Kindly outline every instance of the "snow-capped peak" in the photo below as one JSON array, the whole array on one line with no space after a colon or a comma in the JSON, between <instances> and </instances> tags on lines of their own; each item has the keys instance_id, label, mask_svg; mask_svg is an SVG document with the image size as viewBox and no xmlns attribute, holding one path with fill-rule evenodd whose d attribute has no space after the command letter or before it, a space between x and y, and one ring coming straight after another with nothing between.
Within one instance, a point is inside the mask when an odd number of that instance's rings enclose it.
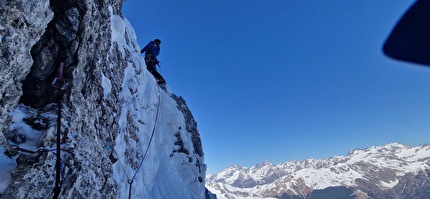
<instances>
[{"instance_id":1,"label":"snow-capped peak","mask_svg":"<svg viewBox=\"0 0 430 199\"><path fill-rule=\"evenodd\" d=\"M233 193L239 189L243 192L249 193L249 195L257 198L276 197L281 197L283 194L305 196L315 190L322 190L332 187L344 187L358 189L363 189L373 187L377 190L395 189L398 184L407 176L412 175L417 175L430 170L430 145L424 145L413 147L397 143L392 143L384 146L376 146L365 149L356 149L351 151L345 156L340 156L324 159L312 159L296 161L291 161L275 165L266 161L249 168L243 168L236 166L234 172L225 172L229 169L222 171L207 178L207 183L210 190L214 193L218 193L220 198L228 197L235 198L241 198ZM243 175L230 175L239 173Z\"/></svg>"}]
</instances>

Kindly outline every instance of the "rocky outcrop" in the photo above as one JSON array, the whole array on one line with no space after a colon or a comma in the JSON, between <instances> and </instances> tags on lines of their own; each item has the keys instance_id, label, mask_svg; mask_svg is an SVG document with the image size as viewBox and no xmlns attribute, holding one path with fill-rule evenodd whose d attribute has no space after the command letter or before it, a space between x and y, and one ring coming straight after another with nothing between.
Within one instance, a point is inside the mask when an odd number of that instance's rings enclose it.
<instances>
[{"instance_id":1,"label":"rocky outcrop","mask_svg":"<svg viewBox=\"0 0 430 199\"><path fill-rule=\"evenodd\" d=\"M177 108L182 112L185 118L186 122L186 129L191 135L193 144L194 152L200 156L204 155L201 143L200 135L198 130L197 127L197 123L194 118L190 110L187 106L185 100L181 97L179 95L179 97L173 94L172 97L177 103L178 104Z\"/></svg>"},{"instance_id":2,"label":"rocky outcrop","mask_svg":"<svg viewBox=\"0 0 430 199\"><path fill-rule=\"evenodd\" d=\"M87 87L95 83L100 80L94 78L99 76L99 72L106 63L104 59L110 48L111 37L110 26L110 15L109 6L113 6L113 13L117 14L120 13L122 1L115 1L109 2L97 1L93 3L90 1L74 1L70 0L61 2L53 1L50 6L54 12L53 20L50 21L41 39L32 47L31 52L34 62L30 73L23 82L23 94L20 101L25 104L35 107L39 107L53 102L60 96L50 86L51 81L57 73L57 69L61 62L65 62L65 70L64 75L66 79L73 79L73 88L77 88L82 92L89 92ZM82 73L76 74L76 69L80 69ZM73 77L79 74L79 79Z\"/></svg>"},{"instance_id":3,"label":"rocky outcrop","mask_svg":"<svg viewBox=\"0 0 430 199\"><path fill-rule=\"evenodd\" d=\"M399 181L399 182L393 189L393 190L388 194L394 198L398 198L419 199L426 198L430 197L430 168L429 170L421 171L415 174L411 173L409 173L402 177Z\"/></svg>"},{"instance_id":4,"label":"rocky outcrop","mask_svg":"<svg viewBox=\"0 0 430 199\"><path fill-rule=\"evenodd\" d=\"M50 83L56 73L56 69L60 62L64 62L66 69L64 75L73 86L64 98L65 105L63 110L65 114L64 120L65 124L63 137L67 139L69 135L67 132L80 132L82 141L76 139L74 143L67 143L68 147L75 148L76 158L91 159L100 164L94 165L82 162L77 167L73 161L69 171L84 168L89 170L83 173L96 173L104 179L111 168L109 159L105 155L87 154L89 139L94 136L98 136L96 140L106 140L108 136L100 132L104 123L100 101L102 95L101 88L101 71L106 65L106 57L111 47L110 17L113 12L120 13L122 1L98 1L94 3L90 1L28 1L5 1L1 8L3 12L2 18L2 49L1 90L2 94L1 103L2 107L1 124L4 133L9 123L6 118L19 101L27 105L37 108L41 108L63 97L60 93L51 87ZM6 197L18 196L25 197L45 195L51 191L53 182L52 175L47 175L46 172L52 172L53 158L51 154L43 153L36 156L20 156L17 160L18 166L12 175L15 180L12 185L5 193ZM86 195L98 198L108 192L112 192L113 181L106 180L96 193L89 192L87 188L81 191L80 187L91 187L95 184L89 179L82 180L74 179L68 183L75 183L67 193L72 196L82 196ZM52 132L48 133L44 142L37 145L41 146L52 147ZM31 184L27 183L35 179L44 179ZM13 133L5 133L11 137L17 137ZM25 189L26 194L16 194ZM27 170L30 164L33 170ZM47 190L40 189L45 186ZM51 123L49 127L56 125ZM118 68L121 69L120 62Z\"/></svg>"},{"instance_id":5,"label":"rocky outcrop","mask_svg":"<svg viewBox=\"0 0 430 199\"><path fill-rule=\"evenodd\" d=\"M0 17L1 24L0 25L0 53L1 57L0 62L0 114L0 131L5 132L10 116L3 113L8 113L15 108L22 93L21 81L25 79L33 63L33 60L30 51L32 47L40 38L45 31L48 23L53 17L53 13L49 6L49 1L45 0L37 1L16 0L18 1L0 1L0 13L2 13ZM5 141L3 136L0 132L0 142L3 145ZM36 18L41 20L32 20Z\"/></svg>"}]
</instances>

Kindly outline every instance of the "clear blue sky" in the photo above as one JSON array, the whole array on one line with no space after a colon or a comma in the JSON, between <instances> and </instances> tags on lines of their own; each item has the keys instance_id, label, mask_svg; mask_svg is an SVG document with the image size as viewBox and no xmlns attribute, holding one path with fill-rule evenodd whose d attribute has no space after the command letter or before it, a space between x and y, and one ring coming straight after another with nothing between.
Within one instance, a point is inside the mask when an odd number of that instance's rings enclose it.
<instances>
[{"instance_id":1,"label":"clear blue sky","mask_svg":"<svg viewBox=\"0 0 430 199\"><path fill-rule=\"evenodd\" d=\"M135 28L140 46L155 38L162 39L160 59L162 66L161 72L173 92L184 97L198 123L205 153L205 161L208 166L208 173L217 172L233 164L251 166L266 160L276 164L287 161L345 155L350 149L367 147L395 142L412 145L430 143L430 68L392 60L384 56L381 50L383 43L399 18L414 1L410 0L365 0L361 1L343 0L315 1L280 0L261 1L253 0L227 0L205 1L200 0L168 1L126 0L122 12Z\"/></svg>"}]
</instances>

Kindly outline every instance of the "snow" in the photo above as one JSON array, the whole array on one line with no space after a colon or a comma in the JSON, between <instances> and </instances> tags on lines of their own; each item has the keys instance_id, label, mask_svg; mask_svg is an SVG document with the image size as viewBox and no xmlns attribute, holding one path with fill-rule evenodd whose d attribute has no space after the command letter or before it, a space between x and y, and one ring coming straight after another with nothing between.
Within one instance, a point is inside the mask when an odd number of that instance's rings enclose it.
<instances>
[{"instance_id":1,"label":"snow","mask_svg":"<svg viewBox=\"0 0 430 199\"><path fill-rule=\"evenodd\" d=\"M307 185L314 189L324 189L328 187L335 186L352 186L355 180L362 177L362 175L356 171L352 170L341 170L342 166L338 165L339 166L329 168L317 169L310 168L301 170L295 173L295 178L303 178Z\"/></svg>"},{"instance_id":2,"label":"snow","mask_svg":"<svg viewBox=\"0 0 430 199\"><path fill-rule=\"evenodd\" d=\"M337 156L332 158L319 160L313 159L298 161L293 161L282 163L278 165L273 165L267 162L249 168L238 166L231 166L217 174L213 174L207 177L207 185L209 190L213 193L223 195L218 198L231 198L240 199L248 197L241 193L246 193L252 196L268 196L264 194L269 192L273 195L274 190L281 194L287 192L298 193L297 186L305 186L312 190L321 189L336 186L356 187L356 179L368 180L383 189L389 189L395 187L399 182L398 178L392 176L401 177L408 173L416 174L421 171L430 169L428 162L430 158L430 145L424 145L413 147L396 143L383 146L377 146L366 149L352 151L346 156ZM241 184L236 182L241 182L260 179L271 172L281 174L275 181L257 185L249 188L240 188Z\"/></svg>"},{"instance_id":3,"label":"snow","mask_svg":"<svg viewBox=\"0 0 430 199\"><path fill-rule=\"evenodd\" d=\"M173 158L169 158L173 150L172 146L176 138L172 133L164 133L167 132L179 132L183 137L187 136L184 131L178 128L185 125L185 120L183 116L179 114L176 103L170 96L159 88L154 81L144 82L146 73L135 74L132 63L126 68L123 84L123 88L120 97L124 102L119 123L121 131L119 136L117 136L115 148L118 154L125 154L127 148L132 148L140 151L140 154L144 154L146 149L149 144L151 134L155 125L155 130L153 139L149 149L148 155L143 163L141 170L139 170L126 163L126 157L120 155L118 161L114 165L114 176L119 185L119 198L127 198L129 186L126 182L137 172L136 177L133 183L133 198L144 198L150 196L150 198L172 198L179 195L185 198L202 198L198 190L189 190L189 184L198 184L195 179L188 179L197 173L188 166L176 168L177 165L188 165L188 162L183 162L184 158L182 154L175 155ZM137 137L137 140L141 140L143 144L138 142L126 143L124 137L131 136L131 132L127 131L128 118L131 116L134 120L133 124L138 131L134 133ZM185 142L185 148L192 149L192 143ZM145 111L135 111L144 106ZM157 118L157 111L158 107L160 110ZM141 124L139 121L145 121Z\"/></svg>"},{"instance_id":4,"label":"snow","mask_svg":"<svg viewBox=\"0 0 430 199\"><path fill-rule=\"evenodd\" d=\"M49 133L53 131L53 128L49 128L45 131L39 131L34 129L30 126L24 122L24 118L28 118L29 116L37 114L37 110L27 106L19 104L15 110L11 114L12 118L12 122L8 129L10 131L15 131L20 134L26 137L26 140L16 140L17 144L9 140L9 144L18 146L25 149L32 150L37 150L39 142L41 141L42 137L45 137L46 133ZM16 167L16 160L17 156L10 158L4 154L5 148L0 146L0 194L4 192L9 184L11 179L11 173ZM56 116L50 113L45 113L41 116L50 120L55 120ZM40 123L43 121L35 120L34 123Z\"/></svg>"},{"instance_id":5,"label":"snow","mask_svg":"<svg viewBox=\"0 0 430 199\"><path fill-rule=\"evenodd\" d=\"M125 34L126 29L126 25L123 19L118 15L111 14L111 31L112 41L114 41L118 46L118 48L122 54L123 58L125 55L125 51L126 41L124 36ZM113 12L111 5L110 7L109 5L109 9L112 14Z\"/></svg>"},{"instance_id":6,"label":"snow","mask_svg":"<svg viewBox=\"0 0 430 199\"><path fill-rule=\"evenodd\" d=\"M102 77L102 81L103 95L103 99L106 99L108 94L111 92L112 86L111 82L103 73L103 72L101 73Z\"/></svg>"},{"instance_id":7,"label":"snow","mask_svg":"<svg viewBox=\"0 0 430 199\"><path fill-rule=\"evenodd\" d=\"M396 180L393 180L395 181L383 182L385 181L380 181L380 185L383 187L387 188L391 188L395 186L400 181Z\"/></svg>"},{"instance_id":8,"label":"snow","mask_svg":"<svg viewBox=\"0 0 430 199\"><path fill-rule=\"evenodd\" d=\"M126 19L123 20L120 16L112 15L112 42L118 44L121 52L125 52L125 48L134 53L130 55L132 60L128 64L124 72L124 77L119 95L122 105L118 124L120 128L119 134L116 138L114 147L119 159L113 166L114 178L118 185L118 198L128 198L129 190L129 181L135 176L132 182L132 198L175 198L179 196L184 199L197 199L204 198L204 182L199 182L198 177L203 180L205 175L204 171L198 176L199 171L195 165L197 161L204 162L196 154L187 155L183 153L171 153L179 146L173 145L177 140L175 134L179 134L183 140L191 140L191 135L185 129L185 118L177 108L177 104L172 97L169 88L165 91L160 88L151 74L146 70L143 58L138 52L139 47L136 43L134 31ZM126 155L131 149L138 152L131 165ZM104 80L103 86L105 97L110 91L109 81ZM189 141L184 141L184 148L192 152L193 144ZM125 34L130 37L131 44L126 44ZM138 167L139 163L143 163L140 169ZM147 151L147 156L142 160ZM133 118L132 122L128 118ZM152 132L153 136L151 141Z\"/></svg>"},{"instance_id":9,"label":"snow","mask_svg":"<svg viewBox=\"0 0 430 199\"><path fill-rule=\"evenodd\" d=\"M221 183L216 183L218 184L208 187L207 187L209 191L217 196L217 199L275 199L277 198L270 197L266 197L258 196L258 194L254 194L253 188L244 188L246 189L239 188L225 184ZM216 189L212 187L222 187L224 191L225 190L229 190L227 192L223 191L219 191L222 189ZM231 193L235 193L236 194L231 194Z\"/></svg>"},{"instance_id":10,"label":"snow","mask_svg":"<svg viewBox=\"0 0 430 199\"><path fill-rule=\"evenodd\" d=\"M36 150L37 148L37 143L40 141L41 137L44 137L45 133L44 131L39 131L34 129L25 123L23 121L24 118L30 114L30 112L36 112L30 108L23 105L18 105L18 108L13 111L12 116L12 123L9 127L9 131L18 131L18 133L23 135L28 139L23 144L19 144L20 147L25 148L31 150Z\"/></svg>"},{"instance_id":11,"label":"snow","mask_svg":"<svg viewBox=\"0 0 430 199\"><path fill-rule=\"evenodd\" d=\"M14 168L16 167L15 158L8 158L8 157L4 155L5 150L1 145L0 147L0 194L3 193L8 186L10 182L11 178L11 175L10 175Z\"/></svg>"}]
</instances>

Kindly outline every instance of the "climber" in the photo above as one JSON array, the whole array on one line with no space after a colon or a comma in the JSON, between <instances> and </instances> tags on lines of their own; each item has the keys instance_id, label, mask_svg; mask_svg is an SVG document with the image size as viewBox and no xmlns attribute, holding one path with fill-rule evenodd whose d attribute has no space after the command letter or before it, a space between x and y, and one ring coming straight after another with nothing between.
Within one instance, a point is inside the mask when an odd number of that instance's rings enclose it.
<instances>
[{"instance_id":1,"label":"climber","mask_svg":"<svg viewBox=\"0 0 430 199\"><path fill-rule=\"evenodd\" d=\"M166 83L163 77L158 73L156 69L156 65L160 63L159 62L157 59L157 55L158 56L160 52L160 48L161 40L159 39L153 39L155 40L149 42L141 51L140 53L145 53L145 61L148 71L154 76L157 81L158 84L164 84Z\"/></svg>"}]
</instances>

